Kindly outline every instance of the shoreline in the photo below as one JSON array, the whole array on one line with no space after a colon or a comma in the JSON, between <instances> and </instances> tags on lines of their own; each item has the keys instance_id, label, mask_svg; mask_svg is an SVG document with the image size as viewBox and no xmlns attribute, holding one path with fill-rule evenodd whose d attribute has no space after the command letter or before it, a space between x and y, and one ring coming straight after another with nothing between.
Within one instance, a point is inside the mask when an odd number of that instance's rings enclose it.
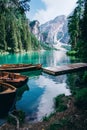
<instances>
[{"instance_id":1,"label":"shoreline","mask_svg":"<svg viewBox=\"0 0 87 130\"><path fill-rule=\"evenodd\" d=\"M61 112L57 112L51 117L50 117L48 121L44 121L35 123L24 123L21 125L20 126L19 130L51 130L50 127L51 129L52 125L56 126L56 124L59 129L57 130L71 130L71 126L72 126L72 130L76 129L74 127L73 129L74 125L76 125L75 127L82 130L86 130L82 128L86 127L87 128L86 126L87 122L86 113L87 111L84 112L80 110L78 110L74 104L74 98L71 96L69 96L69 98L67 102L66 101L67 107L67 109L66 110ZM3 125L0 129L1 130L16 130L16 126L15 126L11 124L7 123ZM65 124L62 124L63 121L65 121ZM52 129L55 130L57 129ZM80 121L80 125L79 123Z\"/></svg>"},{"instance_id":2,"label":"shoreline","mask_svg":"<svg viewBox=\"0 0 87 130\"><path fill-rule=\"evenodd\" d=\"M51 124L57 120L59 120L66 116L72 112L74 112L74 108L75 110L74 106L72 110L71 108L73 104L74 103L71 103L67 110L63 112L57 112L47 121L38 122L34 123L26 123L26 122L21 125L20 126L19 130L24 130L28 129L31 130L29 129L34 130L46 130ZM6 130L4 129L9 130L16 130L16 126L15 126L11 124L7 123L3 125L0 130ZM69 102L71 102L70 100Z\"/></svg>"}]
</instances>

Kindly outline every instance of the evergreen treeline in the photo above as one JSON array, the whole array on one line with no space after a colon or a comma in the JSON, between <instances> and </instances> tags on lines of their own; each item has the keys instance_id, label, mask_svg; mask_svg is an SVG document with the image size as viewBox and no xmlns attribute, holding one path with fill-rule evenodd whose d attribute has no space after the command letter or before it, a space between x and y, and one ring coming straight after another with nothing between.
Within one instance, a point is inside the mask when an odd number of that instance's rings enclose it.
<instances>
[{"instance_id":1,"label":"evergreen treeline","mask_svg":"<svg viewBox=\"0 0 87 130\"><path fill-rule=\"evenodd\" d=\"M78 0L77 3L77 5L75 9L74 10L72 15L68 17L68 25L70 37L70 43L72 47L72 50L75 50L78 57L79 56L81 58L85 59L87 56L87 0Z\"/></svg>"},{"instance_id":2,"label":"evergreen treeline","mask_svg":"<svg viewBox=\"0 0 87 130\"><path fill-rule=\"evenodd\" d=\"M69 20L68 24L70 37L70 41L72 49L70 53L73 54L74 54L82 61L87 62L87 0L78 0L77 3L77 7L74 9L73 14L72 16L69 16L68 20ZM83 119L84 121L85 119L86 111L85 111L87 108L87 84L86 86L87 82L87 71L83 71L70 75L68 75L68 79L67 81L71 89L71 91L73 95L75 98L75 104L78 109L82 111L79 112L84 112ZM87 124L87 122L85 123L84 122L83 128L85 124ZM80 115L81 117L81 114Z\"/></svg>"},{"instance_id":3,"label":"evergreen treeline","mask_svg":"<svg viewBox=\"0 0 87 130\"><path fill-rule=\"evenodd\" d=\"M0 51L18 52L21 52L23 50L28 51L32 49L36 49L35 50L39 48L40 47L40 43L39 42L35 37L36 36L32 36L34 35L30 33L29 24L29 20L26 19L25 11L29 11L29 4L30 0L0 0Z\"/></svg>"}]
</instances>

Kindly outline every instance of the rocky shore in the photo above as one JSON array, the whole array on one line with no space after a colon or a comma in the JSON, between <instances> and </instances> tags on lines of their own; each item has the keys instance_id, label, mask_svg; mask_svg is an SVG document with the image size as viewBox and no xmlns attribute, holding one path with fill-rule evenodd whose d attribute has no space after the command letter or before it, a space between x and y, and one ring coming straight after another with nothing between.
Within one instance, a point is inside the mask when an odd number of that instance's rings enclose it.
<instances>
[{"instance_id":1,"label":"rocky shore","mask_svg":"<svg viewBox=\"0 0 87 130\"><path fill-rule=\"evenodd\" d=\"M8 123L4 124L1 128L0 126L0 130L87 130L87 110L78 110L74 104L74 99L75 98L72 97L68 98L68 100L66 100L67 102L66 101L67 109L65 111L61 112L57 112L53 114L54 115L50 117L49 120L36 123L27 123L29 124L23 123L21 126L20 124L20 128L17 129L17 126L15 126L11 124Z\"/></svg>"}]
</instances>

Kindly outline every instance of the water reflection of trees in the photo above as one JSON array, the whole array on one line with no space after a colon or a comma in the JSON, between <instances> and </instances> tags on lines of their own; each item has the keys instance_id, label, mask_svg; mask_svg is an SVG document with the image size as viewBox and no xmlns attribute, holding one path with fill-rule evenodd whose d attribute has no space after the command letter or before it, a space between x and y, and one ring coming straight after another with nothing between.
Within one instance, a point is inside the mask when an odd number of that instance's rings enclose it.
<instances>
[{"instance_id":1,"label":"water reflection of trees","mask_svg":"<svg viewBox=\"0 0 87 130\"><path fill-rule=\"evenodd\" d=\"M67 74L67 81L66 81L71 90L71 91L73 94L77 91L79 91L77 90L85 87L84 84L83 78L84 72L85 71L79 71L81 72L76 72L71 74Z\"/></svg>"},{"instance_id":2,"label":"water reflection of trees","mask_svg":"<svg viewBox=\"0 0 87 130\"><path fill-rule=\"evenodd\" d=\"M41 76L40 75L42 74L42 70L36 70L34 71L23 72L20 74L25 75L31 77Z\"/></svg>"},{"instance_id":3,"label":"water reflection of trees","mask_svg":"<svg viewBox=\"0 0 87 130\"><path fill-rule=\"evenodd\" d=\"M23 97L22 96L25 91L29 91L29 88L27 84L23 86L19 88L18 87L17 94L17 98L15 99L19 100Z\"/></svg>"}]
</instances>

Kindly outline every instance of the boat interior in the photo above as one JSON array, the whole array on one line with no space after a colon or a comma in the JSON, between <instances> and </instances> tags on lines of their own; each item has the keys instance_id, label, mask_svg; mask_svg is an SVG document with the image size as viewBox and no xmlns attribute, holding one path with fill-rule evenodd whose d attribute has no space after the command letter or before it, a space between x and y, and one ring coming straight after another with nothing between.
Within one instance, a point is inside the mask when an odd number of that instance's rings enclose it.
<instances>
[{"instance_id":1,"label":"boat interior","mask_svg":"<svg viewBox=\"0 0 87 130\"><path fill-rule=\"evenodd\" d=\"M26 77L26 76L21 75L18 73L14 73L4 72L0 72L0 79L4 79L13 80L17 80L15 79L20 80L21 80L21 81L27 78Z\"/></svg>"},{"instance_id":2,"label":"boat interior","mask_svg":"<svg viewBox=\"0 0 87 130\"><path fill-rule=\"evenodd\" d=\"M8 93L12 92L16 90L16 88L8 84L4 83L1 83L0 81L0 94Z\"/></svg>"}]
</instances>

